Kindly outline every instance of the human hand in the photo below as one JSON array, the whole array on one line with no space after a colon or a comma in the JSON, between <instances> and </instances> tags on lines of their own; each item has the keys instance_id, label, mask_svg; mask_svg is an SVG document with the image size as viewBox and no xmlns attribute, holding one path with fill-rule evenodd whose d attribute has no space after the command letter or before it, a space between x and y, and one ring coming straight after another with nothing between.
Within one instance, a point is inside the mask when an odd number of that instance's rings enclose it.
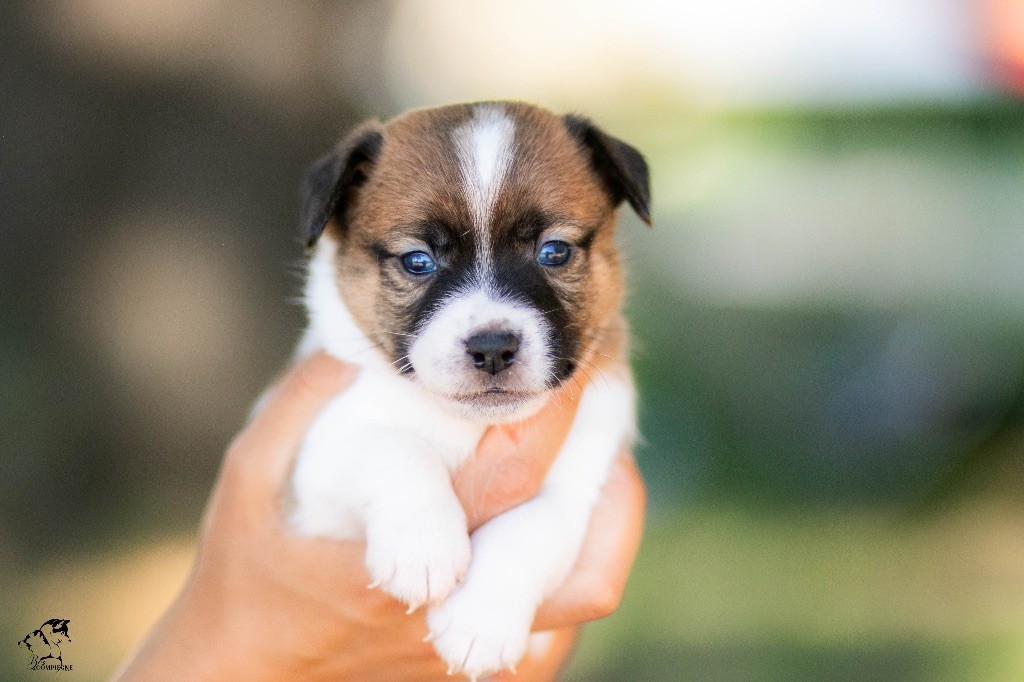
<instances>
[{"instance_id":1,"label":"human hand","mask_svg":"<svg viewBox=\"0 0 1024 682\"><path fill-rule=\"evenodd\" d=\"M403 605L379 590L368 590L362 543L288 535L281 510L293 459L308 428L325 404L350 384L357 370L319 353L294 367L270 394L264 405L229 447L204 518L197 556L190 576L179 597L118 674L118 679L379 679L424 680L446 679L444 666L430 644L423 641L427 631L423 612L407 616ZM569 578L538 610L533 629L554 631L546 651L525 657L514 680L552 680L570 653L578 624L608 615L617 607L640 540L645 496L643 484L631 459L625 453L616 461L594 513L582 552ZM573 421L579 390L568 386L537 415L521 424L490 428L474 456L456 475L453 485L466 511L471 531L489 519L531 498L538 490ZM506 671L494 679L512 678Z\"/></svg>"}]
</instances>

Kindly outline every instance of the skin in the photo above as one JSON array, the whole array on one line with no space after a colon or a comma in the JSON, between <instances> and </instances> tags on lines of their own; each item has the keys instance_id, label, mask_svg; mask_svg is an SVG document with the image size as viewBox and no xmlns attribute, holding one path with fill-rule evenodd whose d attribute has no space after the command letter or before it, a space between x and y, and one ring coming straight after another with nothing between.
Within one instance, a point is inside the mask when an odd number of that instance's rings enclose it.
<instances>
[{"instance_id":1,"label":"skin","mask_svg":"<svg viewBox=\"0 0 1024 682\"><path fill-rule=\"evenodd\" d=\"M427 632L423 610L408 616L404 606L379 590L369 589L361 543L288 535L282 519L283 496L295 454L308 427L327 402L350 384L357 370L320 353L295 366L276 386L262 408L229 447L204 518L197 557L181 594L114 678L121 680L275 679L416 680L448 680L445 666L424 638ZM624 452L610 473L577 565L562 587L540 607L533 629L554 631L553 643L542 658L525 657L515 675L506 670L494 680L554 680L571 652L581 623L608 615L617 608L640 541L645 501L644 485L630 457ZM570 426L579 391L568 387L536 416L514 427L494 427L483 437L475 457L456 475L455 488L473 528L535 495Z\"/></svg>"}]
</instances>

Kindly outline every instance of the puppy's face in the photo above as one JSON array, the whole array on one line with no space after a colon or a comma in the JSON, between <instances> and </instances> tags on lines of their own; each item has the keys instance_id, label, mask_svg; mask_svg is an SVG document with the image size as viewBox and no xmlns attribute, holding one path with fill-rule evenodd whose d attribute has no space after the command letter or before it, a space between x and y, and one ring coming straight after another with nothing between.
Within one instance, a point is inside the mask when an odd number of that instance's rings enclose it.
<instances>
[{"instance_id":1,"label":"puppy's face","mask_svg":"<svg viewBox=\"0 0 1024 682\"><path fill-rule=\"evenodd\" d=\"M608 326L617 320L622 294L621 274L614 244L614 209L625 198L648 221L647 168L639 153L578 117L560 117L527 104L483 103L412 112L383 126L369 122L353 133L336 152L315 164L307 176L305 211L311 246L319 239L333 242L335 280L342 297L359 327L401 374L418 383L468 417L494 423L522 416L599 352Z\"/></svg>"}]
</instances>

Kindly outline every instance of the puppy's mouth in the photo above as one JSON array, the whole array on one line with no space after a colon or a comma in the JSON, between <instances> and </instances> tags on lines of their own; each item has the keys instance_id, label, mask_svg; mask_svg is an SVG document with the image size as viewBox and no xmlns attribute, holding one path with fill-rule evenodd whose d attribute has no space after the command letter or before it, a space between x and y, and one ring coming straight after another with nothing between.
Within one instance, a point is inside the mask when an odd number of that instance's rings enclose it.
<instances>
[{"instance_id":1,"label":"puppy's mouth","mask_svg":"<svg viewBox=\"0 0 1024 682\"><path fill-rule=\"evenodd\" d=\"M469 405L479 405L483 404L492 405L528 401L538 397L541 392L513 390L497 386L493 386L481 391L452 394L447 396L450 400Z\"/></svg>"}]
</instances>

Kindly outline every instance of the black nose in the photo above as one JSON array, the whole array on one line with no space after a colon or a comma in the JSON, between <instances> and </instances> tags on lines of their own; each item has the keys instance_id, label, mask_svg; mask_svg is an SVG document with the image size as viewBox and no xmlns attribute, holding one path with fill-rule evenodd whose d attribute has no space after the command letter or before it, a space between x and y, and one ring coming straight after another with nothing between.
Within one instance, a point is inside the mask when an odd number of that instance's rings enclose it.
<instances>
[{"instance_id":1,"label":"black nose","mask_svg":"<svg viewBox=\"0 0 1024 682\"><path fill-rule=\"evenodd\" d=\"M497 374L513 364L519 347L519 337L511 332L501 331L488 331L475 334L466 341L466 352L472 359L474 366L493 375Z\"/></svg>"}]
</instances>

